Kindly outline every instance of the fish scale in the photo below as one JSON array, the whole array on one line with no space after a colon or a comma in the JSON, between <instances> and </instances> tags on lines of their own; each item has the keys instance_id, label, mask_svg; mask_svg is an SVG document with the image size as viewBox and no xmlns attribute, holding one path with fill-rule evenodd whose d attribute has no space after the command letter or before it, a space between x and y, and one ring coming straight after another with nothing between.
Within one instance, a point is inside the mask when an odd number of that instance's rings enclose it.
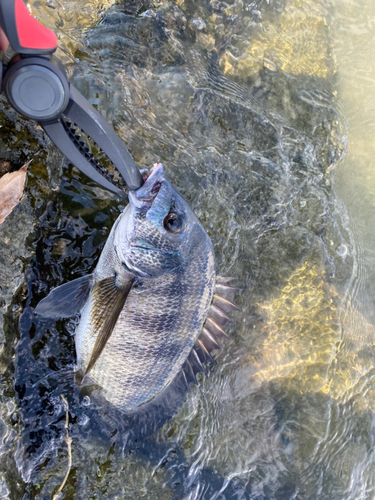
<instances>
[{"instance_id":1,"label":"fish scale","mask_svg":"<svg viewBox=\"0 0 375 500\"><path fill-rule=\"evenodd\" d=\"M205 371L203 363L213 361L210 352L220 347L216 339L227 336L222 328L231 320L225 313L239 309L227 297L235 290L227 284L231 279L216 278L213 247L210 239L189 205L164 177L162 165L157 164L147 173L145 183L137 191L129 192L129 204L114 225L93 274L57 288L37 306L36 311L44 315L67 317L80 310L81 315L75 334L78 370L80 375L76 380L85 385L94 384L107 401L122 411L130 413L158 398L180 374L188 386L196 381L196 372Z\"/></svg>"},{"instance_id":2,"label":"fish scale","mask_svg":"<svg viewBox=\"0 0 375 500\"><path fill-rule=\"evenodd\" d=\"M155 397L169 385L181 368L200 333L211 300L213 288L208 279L206 281L206 292L201 296L201 277L194 287L192 283L192 275L186 276L188 283L184 284L183 276L166 275L156 283L151 280L141 287L131 292L119 317L115 328L102 354L89 375L90 379L104 388L111 387L107 394L106 399L123 410L129 411ZM78 328L76 338L80 339L81 334L85 339L84 347L79 356L79 363L84 367L91 354L97 336L87 335ZM211 258L210 270L207 262L203 264L213 278L214 262ZM172 280L177 282L175 286L179 293L170 293ZM85 328L91 330L90 321ZM118 384L118 377L121 377L122 384ZM93 307L89 302L88 309Z\"/></svg>"}]
</instances>

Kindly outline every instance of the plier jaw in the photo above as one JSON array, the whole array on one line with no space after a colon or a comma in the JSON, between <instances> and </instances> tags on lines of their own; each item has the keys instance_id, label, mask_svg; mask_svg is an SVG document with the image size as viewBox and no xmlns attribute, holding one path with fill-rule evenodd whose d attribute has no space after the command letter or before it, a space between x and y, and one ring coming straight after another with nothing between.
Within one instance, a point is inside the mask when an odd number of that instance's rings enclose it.
<instances>
[{"instance_id":1,"label":"plier jaw","mask_svg":"<svg viewBox=\"0 0 375 500\"><path fill-rule=\"evenodd\" d=\"M76 139L76 132L72 133L71 129L80 129L104 152L121 175L130 190L137 190L143 183L143 177L122 141L107 122L68 80L63 65L52 55L57 47L57 39L54 33L47 29L31 16L22 0L0 0L0 24L12 47L18 54L12 58L6 66L2 81L2 88L11 105L21 114L38 122L56 145L68 159L72 163L93 180L105 188L115 193L122 198L126 198L125 191L111 183L103 174L86 144Z\"/></svg>"}]
</instances>

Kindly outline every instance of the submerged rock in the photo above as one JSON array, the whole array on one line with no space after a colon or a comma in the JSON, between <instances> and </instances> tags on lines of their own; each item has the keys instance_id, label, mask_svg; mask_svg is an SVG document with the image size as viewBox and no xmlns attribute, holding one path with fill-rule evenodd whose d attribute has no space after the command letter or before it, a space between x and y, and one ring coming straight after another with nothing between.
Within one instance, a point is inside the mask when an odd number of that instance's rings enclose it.
<instances>
[{"instance_id":1,"label":"submerged rock","mask_svg":"<svg viewBox=\"0 0 375 500\"><path fill-rule=\"evenodd\" d=\"M74 83L116 128L140 166L147 167L159 160L165 164L167 178L186 196L214 243L219 273L238 277L243 290L240 300L244 313L230 340L225 343L216 367L192 390L185 405L159 432L129 448L113 449L110 439L103 444L95 426L96 409L73 398L73 381L64 371L71 373L74 365L74 324L34 319L32 310L52 287L92 271L112 224L123 207L72 167L63 170L59 191L48 200L41 193L50 189L49 179L29 184L25 204L39 210L29 212L35 232L31 242L26 244L27 287L24 300L15 302L23 307L19 327L16 310L11 317L7 342L14 348L18 332L22 332L13 364L8 356L8 381L14 382L15 393L6 396L20 408L17 436L7 448L29 485L22 484L27 498L44 498L58 487L66 470L65 413L59 394L67 395L70 403L73 464L66 494L76 498L115 498L119 496L169 498L283 498L296 495L297 488L310 498L319 473L319 453L310 461L308 451L317 446L330 422L329 410L340 404L328 376L331 356L340 341L339 304L351 275L353 263L349 236L345 230L330 182L331 171L345 152L345 123L334 110L333 66L329 56L329 18L325 1L188 2L169 3L120 2L101 14L100 20L89 12L87 21L65 12L61 3L54 9L37 11L56 25L65 44L61 49L71 63ZM345 256L335 252L341 244L350 249ZM362 445L356 441L353 454L357 457ZM365 405L355 417L358 421L366 412ZM303 473L314 466L310 477ZM88 2L87 10L98 4ZM334 482L340 474L332 472Z\"/></svg>"},{"instance_id":2,"label":"submerged rock","mask_svg":"<svg viewBox=\"0 0 375 500\"><path fill-rule=\"evenodd\" d=\"M281 70L291 75L303 75L324 78L332 77L334 70L334 65L330 53L330 46L329 29L326 18L329 14L329 6L325 7L324 2L318 3L312 0L289 0L286 4L284 10L277 18L273 16L270 21L266 16L262 23L250 32L248 40L241 33L241 41L234 44L234 48L230 47L221 55L219 63L224 74L237 77L241 79L246 79L256 74L264 67L272 71Z\"/></svg>"},{"instance_id":3,"label":"submerged rock","mask_svg":"<svg viewBox=\"0 0 375 500\"><path fill-rule=\"evenodd\" d=\"M16 297L25 281L25 266L33 252L28 244L27 239L34 230L37 219L36 210L43 204L46 193L49 176L45 165L46 147L46 141L40 128L23 119L10 109L3 101L3 111L0 115L0 124L2 128L0 160L10 170L17 170L27 161L34 161L30 167L25 188L25 194L5 220L0 225L0 273L2 277L0 287L0 374L3 373L9 361L9 353L3 353L6 337L4 322L7 311L20 313L22 309L21 305L17 301ZM13 346L14 338L9 342Z\"/></svg>"},{"instance_id":4,"label":"submerged rock","mask_svg":"<svg viewBox=\"0 0 375 500\"><path fill-rule=\"evenodd\" d=\"M25 163L30 160L25 186L24 195L0 226L0 272L1 276L0 291L0 398L1 402L0 421L0 494L1 498L21 498L24 489L14 462L14 452L20 433L20 424L21 416L14 397L13 361L19 333L17 325L23 310L26 289L27 271L30 260L34 254L33 235L38 225L38 214L44 209L47 197L56 185L55 181L59 173L59 158L47 147L47 142L40 127L20 117L2 100L2 111L0 115L0 124L2 129L0 155L1 162L7 165L8 170L17 170ZM50 170L46 166L48 157Z\"/></svg>"},{"instance_id":5,"label":"submerged rock","mask_svg":"<svg viewBox=\"0 0 375 500\"><path fill-rule=\"evenodd\" d=\"M278 295L269 303L259 304L258 312L263 328L262 334L265 339L250 356L248 360L254 373L248 382L260 385L264 382L282 378L289 380L294 379L294 388L298 379L300 384L299 391L304 392L324 390L327 380L327 368L340 332L339 311L340 302L338 294L328 280L325 271L312 261L305 261L302 266L294 271Z\"/></svg>"}]
</instances>

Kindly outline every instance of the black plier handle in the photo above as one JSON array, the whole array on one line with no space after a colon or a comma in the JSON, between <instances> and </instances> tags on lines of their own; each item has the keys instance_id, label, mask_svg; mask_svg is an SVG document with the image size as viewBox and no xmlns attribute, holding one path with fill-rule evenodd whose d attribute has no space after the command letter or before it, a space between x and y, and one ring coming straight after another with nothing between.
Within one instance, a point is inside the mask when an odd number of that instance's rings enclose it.
<instances>
[{"instance_id":1,"label":"black plier handle","mask_svg":"<svg viewBox=\"0 0 375 500\"><path fill-rule=\"evenodd\" d=\"M57 47L56 35L33 18L22 0L0 0L0 26L7 37L11 46L17 53L0 72L0 88L5 94L11 105L21 114L38 122L62 153L78 168L97 183L124 198L126 196L123 190L113 184L101 174L87 147L69 133L69 123L74 130L78 127L101 148L119 172L130 190L138 189L143 183L143 177L122 141L107 122L68 80L63 66L53 54Z\"/></svg>"}]
</instances>

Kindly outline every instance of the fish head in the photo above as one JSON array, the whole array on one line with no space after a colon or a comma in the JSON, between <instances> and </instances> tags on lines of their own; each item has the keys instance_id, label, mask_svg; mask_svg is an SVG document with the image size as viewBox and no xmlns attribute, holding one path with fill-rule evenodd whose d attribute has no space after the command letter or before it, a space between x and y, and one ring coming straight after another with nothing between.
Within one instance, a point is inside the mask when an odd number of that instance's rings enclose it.
<instances>
[{"instance_id":1,"label":"fish head","mask_svg":"<svg viewBox=\"0 0 375 500\"><path fill-rule=\"evenodd\" d=\"M155 164L149 171L142 171L145 181L141 188L129 192L129 203L122 215L116 228L115 241L116 252L123 266L129 271L139 276L152 277L176 270L183 270L187 265L195 252L202 252L212 249L211 241L188 203L173 187L165 178L162 164Z\"/></svg>"}]
</instances>

